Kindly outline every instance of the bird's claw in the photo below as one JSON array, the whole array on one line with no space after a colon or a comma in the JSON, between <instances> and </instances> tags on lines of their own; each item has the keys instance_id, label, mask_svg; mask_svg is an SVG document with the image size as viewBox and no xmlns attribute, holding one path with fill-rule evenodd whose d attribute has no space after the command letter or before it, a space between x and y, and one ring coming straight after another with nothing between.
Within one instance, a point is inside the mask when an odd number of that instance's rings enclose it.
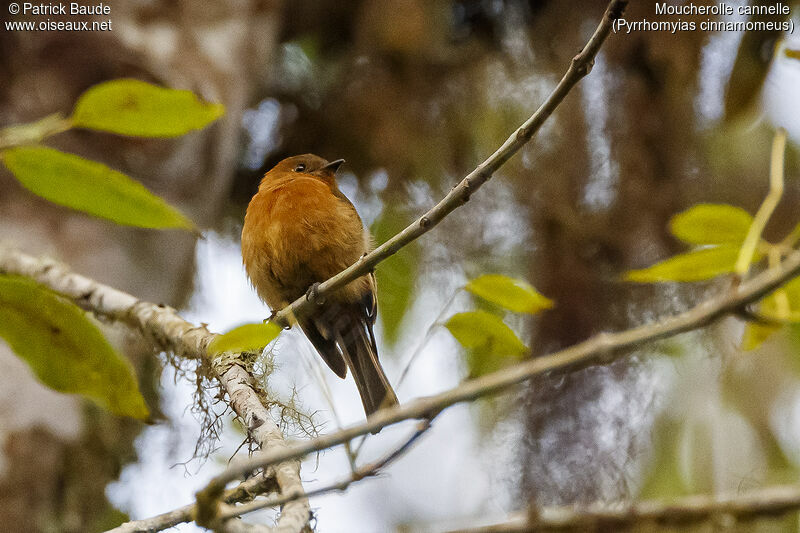
<instances>
[{"instance_id":1,"label":"bird's claw","mask_svg":"<svg viewBox=\"0 0 800 533\"><path fill-rule=\"evenodd\" d=\"M311 301L319 305L324 304L324 298L320 297L319 293L319 289L320 283L316 282L310 286L306 293L306 299Z\"/></svg>"}]
</instances>

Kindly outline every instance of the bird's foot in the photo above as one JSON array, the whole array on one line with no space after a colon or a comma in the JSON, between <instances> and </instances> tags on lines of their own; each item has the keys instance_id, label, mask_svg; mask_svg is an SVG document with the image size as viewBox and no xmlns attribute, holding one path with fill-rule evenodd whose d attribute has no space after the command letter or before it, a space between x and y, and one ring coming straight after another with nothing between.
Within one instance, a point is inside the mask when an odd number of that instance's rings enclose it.
<instances>
[{"instance_id":1,"label":"bird's foot","mask_svg":"<svg viewBox=\"0 0 800 533\"><path fill-rule=\"evenodd\" d=\"M306 299L309 300L318 305L321 305L325 303L324 297L319 296L319 289L320 283L316 282L310 286L306 293Z\"/></svg>"}]
</instances>

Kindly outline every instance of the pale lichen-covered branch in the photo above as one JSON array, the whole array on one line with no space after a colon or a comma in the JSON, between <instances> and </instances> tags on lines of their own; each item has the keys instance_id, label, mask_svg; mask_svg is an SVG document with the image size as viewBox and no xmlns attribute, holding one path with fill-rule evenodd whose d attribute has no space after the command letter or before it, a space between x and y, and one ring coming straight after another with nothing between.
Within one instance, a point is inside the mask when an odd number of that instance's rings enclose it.
<instances>
[{"instance_id":1,"label":"pale lichen-covered branch","mask_svg":"<svg viewBox=\"0 0 800 533\"><path fill-rule=\"evenodd\" d=\"M206 358L206 348L215 335L202 326L196 326L182 319L174 309L138 300L133 296L73 272L66 266L54 260L38 259L6 246L0 246L0 273L26 276L72 299L80 306L96 314L122 322L138 330L161 349L172 352L181 357L200 359ZM244 422L254 441L263 452L272 449L285 453L287 445L277 425L262 402L252 377L236 359L231 357L212 361L211 366L229 398L231 407ZM285 533L302 531L311 516L307 498L298 498L285 505L275 530ZM300 478L300 462L291 459L273 469L281 494L303 494ZM201 510L197 513L213 517L216 509Z\"/></svg>"}]
</instances>

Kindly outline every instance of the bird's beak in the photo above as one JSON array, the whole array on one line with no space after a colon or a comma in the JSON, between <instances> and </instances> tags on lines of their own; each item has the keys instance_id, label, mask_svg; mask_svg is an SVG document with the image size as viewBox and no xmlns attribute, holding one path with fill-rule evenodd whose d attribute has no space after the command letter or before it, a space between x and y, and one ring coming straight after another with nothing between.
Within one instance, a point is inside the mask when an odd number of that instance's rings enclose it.
<instances>
[{"instance_id":1,"label":"bird's beak","mask_svg":"<svg viewBox=\"0 0 800 533\"><path fill-rule=\"evenodd\" d=\"M344 159L338 159L328 163L318 170L322 172L328 171L335 174L338 169L345 161Z\"/></svg>"}]
</instances>

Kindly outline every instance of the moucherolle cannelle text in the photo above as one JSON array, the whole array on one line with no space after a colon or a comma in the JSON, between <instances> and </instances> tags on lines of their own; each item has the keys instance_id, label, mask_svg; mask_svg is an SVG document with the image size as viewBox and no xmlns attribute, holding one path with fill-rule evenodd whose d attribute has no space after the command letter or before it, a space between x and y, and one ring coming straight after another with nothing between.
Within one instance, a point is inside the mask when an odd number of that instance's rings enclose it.
<instances>
[{"instance_id":1,"label":"moucherolle cannelle text","mask_svg":"<svg viewBox=\"0 0 800 533\"><path fill-rule=\"evenodd\" d=\"M653 4L652 18L645 18L638 20L631 20L620 18L614 21L613 32L627 34L644 31L676 33L690 31L716 32L743 31L772 31L794 33L794 20L789 17L790 11L789 5L779 2L763 5L721 2L711 5L704 5L692 3L674 4L661 2Z\"/></svg>"}]
</instances>

